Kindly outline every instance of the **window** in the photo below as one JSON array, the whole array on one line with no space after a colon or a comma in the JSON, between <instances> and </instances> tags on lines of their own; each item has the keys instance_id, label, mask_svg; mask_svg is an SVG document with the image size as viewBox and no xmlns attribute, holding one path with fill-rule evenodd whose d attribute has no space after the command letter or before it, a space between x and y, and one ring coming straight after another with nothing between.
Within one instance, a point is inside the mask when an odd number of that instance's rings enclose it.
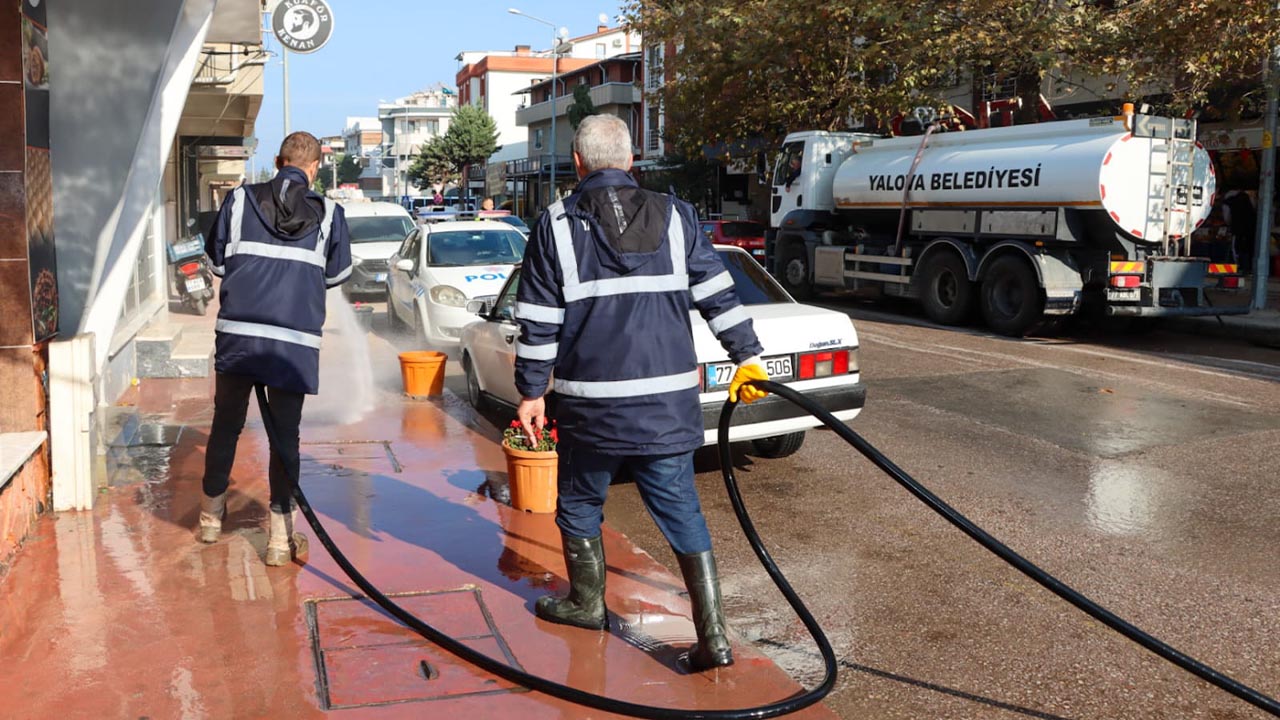
<instances>
[{"instance_id":1,"label":"window","mask_svg":"<svg viewBox=\"0 0 1280 720\"><path fill-rule=\"evenodd\" d=\"M495 305L492 315L495 317L510 321L514 321L514 307L516 300L519 285L520 275L520 269L513 270L512 277Z\"/></svg>"},{"instance_id":2,"label":"window","mask_svg":"<svg viewBox=\"0 0 1280 720\"><path fill-rule=\"evenodd\" d=\"M434 135L439 135L439 121L434 119L426 121L426 130L429 134Z\"/></svg>"},{"instance_id":3,"label":"window","mask_svg":"<svg viewBox=\"0 0 1280 720\"><path fill-rule=\"evenodd\" d=\"M605 43L595 43L595 57L598 59L605 59L607 51L607 47Z\"/></svg>"},{"instance_id":4,"label":"window","mask_svg":"<svg viewBox=\"0 0 1280 720\"><path fill-rule=\"evenodd\" d=\"M653 151L660 149L660 114L659 107L655 105L648 108L647 130L647 140L646 149Z\"/></svg>"},{"instance_id":5,"label":"window","mask_svg":"<svg viewBox=\"0 0 1280 720\"><path fill-rule=\"evenodd\" d=\"M753 259L747 253L739 251L720 251L719 256L734 280L735 290L743 305L756 305L792 302L788 295L768 273Z\"/></svg>"},{"instance_id":6,"label":"window","mask_svg":"<svg viewBox=\"0 0 1280 720\"><path fill-rule=\"evenodd\" d=\"M409 233L397 254L400 259L408 259L413 261L415 269L417 268L419 256L419 239L422 234L418 231Z\"/></svg>"},{"instance_id":7,"label":"window","mask_svg":"<svg viewBox=\"0 0 1280 720\"><path fill-rule=\"evenodd\" d=\"M647 58L645 71L647 79L646 85L650 88L657 88L662 86L663 82L663 58L662 47L659 45L654 45L647 48L646 52Z\"/></svg>"},{"instance_id":8,"label":"window","mask_svg":"<svg viewBox=\"0 0 1280 720\"><path fill-rule=\"evenodd\" d=\"M410 134L416 134L419 130L419 121L415 120L406 120L407 132Z\"/></svg>"},{"instance_id":9,"label":"window","mask_svg":"<svg viewBox=\"0 0 1280 720\"><path fill-rule=\"evenodd\" d=\"M351 244L374 242L389 242L402 241L413 228L411 220L407 217L391 215L380 216L346 217L350 234Z\"/></svg>"},{"instance_id":10,"label":"window","mask_svg":"<svg viewBox=\"0 0 1280 720\"><path fill-rule=\"evenodd\" d=\"M805 143L802 141L785 144L779 156L775 170L772 185L777 186L790 186L793 181L798 178L801 170Z\"/></svg>"},{"instance_id":11,"label":"window","mask_svg":"<svg viewBox=\"0 0 1280 720\"><path fill-rule=\"evenodd\" d=\"M429 265L436 267L485 265L494 264L513 264L522 261L526 242L523 235L513 229L496 230L450 231L432 232L429 237Z\"/></svg>"},{"instance_id":12,"label":"window","mask_svg":"<svg viewBox=\"0 0 1280 720\"><path fill-rule=\"evenodd\" d=\"M543 129L536 129L535 134L534 145L535 149L543 149Z\"/></svg>"}]
</instances>

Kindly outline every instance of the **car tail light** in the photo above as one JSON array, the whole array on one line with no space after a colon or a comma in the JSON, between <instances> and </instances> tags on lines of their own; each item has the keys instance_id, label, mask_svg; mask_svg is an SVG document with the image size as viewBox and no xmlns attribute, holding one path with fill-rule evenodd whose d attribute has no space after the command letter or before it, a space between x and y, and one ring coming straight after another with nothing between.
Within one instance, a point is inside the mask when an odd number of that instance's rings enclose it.
<instances>
[{"instance_id":1,"label":"car tail light","mask_svg":"<svg viewBox=\"0 0 1280 720\"><path fill-rule=\"evenodd\" d=\"M199 264L196 262L189 262L191 263L186 263L180 266L180 270L186 275L193 276L199 271Z\"/></svg>"},{"instance_id":2,"label":"car tail light","mask_svg":"<svg viewBox=\"0 0 1280 720\"><path fill-rule=\"evenodd\" d=\"M1141 280L1141 275L1112 275L1110 279L1110 285L1114 288L1136 288L1140 286Z\"/></svg>"},{"instance_id":3,"label":"car tail light","mask_svg":"<svg viewBox=\"0 0 1280 720\"><path fill-rule=\"evenodd\" d=\"M835 375L847 374L850 370L850 351L846 349L800 354L798 379L810 379Z\"/></svg>"},{"instance_id":4,"label":"car tail light","mask_svg":"<svg viewBox=\"0 0 1280 720\"><path fill-rule=\"evenodd\" d=\"M1239 276L1227 276L1219 279L1219 288L1238 289L1242 287L1242 278Z\"/></svg>"}]
</instances>

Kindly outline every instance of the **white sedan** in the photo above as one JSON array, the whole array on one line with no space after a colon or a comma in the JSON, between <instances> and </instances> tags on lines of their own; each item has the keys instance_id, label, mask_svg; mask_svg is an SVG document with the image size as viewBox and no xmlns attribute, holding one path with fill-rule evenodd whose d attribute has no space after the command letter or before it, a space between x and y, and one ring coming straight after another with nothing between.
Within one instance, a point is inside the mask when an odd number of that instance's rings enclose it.
<instances>
[{"instance_id":1,"label":"white sedan","mask_svg":"<svg viewBox=\"0 0 1280 720\"><path fill-rule=\"evenodd\" d=\"M769 377L805 394L844 421L852 420L863 407L866 392L860 382L857 334L849 317L842 313L795 302L744 250L734 247L717 247L764 348L763 357ZM514 384L514 343L520 333L513 316L520 271L518 266L496 299L474 301L469 309L479 313L480 321L464 327L461 340L462 361L466 376L469 403L480 409L488 400L513 408L520 400ZM784 457L799 450L807 430L820 426L818 421L785 400L771 397L736 409L730 440L753 440L758 454L768 457ZM735 367L700 315L692 311L695 350L702 372L701 398L704 421L704 445L715 444L719 417Z\"/></svg>"},{"instance_id":2,"label":"white sedan","mask_svg":"<svg viewBox=\"0 0 1280 720\"><path fill-rule=\"evenodd\" d=\"M413 229L390 259L388 279L388 317L392 327L413 329L417 337L433 348L457 346L463 327L479 319L465 308L469 301L494 297L512 274L513 267L523 259L526 241L521 233L505 224L490 222L452 222L421 225Z\"/></svg>"}]
</instances>

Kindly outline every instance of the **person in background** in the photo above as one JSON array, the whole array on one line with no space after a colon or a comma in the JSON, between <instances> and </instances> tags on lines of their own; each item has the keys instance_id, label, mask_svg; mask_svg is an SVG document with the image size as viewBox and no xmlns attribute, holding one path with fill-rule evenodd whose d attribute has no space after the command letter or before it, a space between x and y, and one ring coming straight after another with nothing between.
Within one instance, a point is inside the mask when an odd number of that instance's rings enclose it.
<instances>
[{"instance_id":1,"label":"person in background","mask_svg":"<svg viewBox=\"0 0 1280 720\"><path fill-rule=\"evenodd\" d=\"M729 397L750 403L766 394L744 382L768 378L759 359L762 348L730 275L706 236L699 232L693 207L674 197L641 189L629 173L632 157L630 132L625 122L610 114L583 119L573 140L573 157L580 183L576 192L544 210L531 233L514 310L521 333L516 348L515 381L522 398L516 413L528 438L538 437L546 423L546 394L553 388L559 439L559 466L556 523L560 527L570 586L567 597L546 596L536 601L535 614L548 621L597 630L608 628L605 601L606 568L601 535L603 508L611 481L625 471L635 479L644 502L677 556L692 605L697 642L687 656L695 672L732 664L714 555L694 483L693 452L703 444L704 429L699 395L700 379L689 310L696 307L737 366Z\"/></svg>"},{"instance_id":2,"label":"person in background","mask_svg":"<svg viewBox=\"0 0 1280 720\"><path fill-rule=\"evenodd\" d=\"M236 447L255 385L267 387L268 407L278 437L272 439L269 473L270 499L269 533L265 564L280 567L305 551L305 536L293 533L294 507L292 492L299 470L299 428L304 397L318 392L319 355L327 289L342 284L352 272L349 233L341 206L309 190L319 169L321 144L310 133L294 132L283 140L276 162L279 173L270 182L236 187L223 203L205 247L216 275L222 277L219 312L216 327L214 414L207 447L198 535L200 542L213 543L219 539Z\"/></svg>"},{"instance_id":3,"label":"person in background","mask_svg":"<svg viewBox=\"0 0 1280 720\"><path fill-rule=\"evenodd\" d=\"M482 202L481 209L484 211L490 211L494 210L495 205L494 200L490 197L485 197Z\"/></svg>"},{"instance_id":4,"label":"person in background","mask_svg":"<svg viewBox=\"0 0 1280 720\"><path fill-rule=\"evenodd\" d=\"M1258 215L1255 204L1248 192L1241 190L1231 190L1225 194L1222 201L1223 217L1234 239L1233 245L1236 262L1240 267L1241 272L1250 273L1254 267Z\"/></svg>"}]
</instances>

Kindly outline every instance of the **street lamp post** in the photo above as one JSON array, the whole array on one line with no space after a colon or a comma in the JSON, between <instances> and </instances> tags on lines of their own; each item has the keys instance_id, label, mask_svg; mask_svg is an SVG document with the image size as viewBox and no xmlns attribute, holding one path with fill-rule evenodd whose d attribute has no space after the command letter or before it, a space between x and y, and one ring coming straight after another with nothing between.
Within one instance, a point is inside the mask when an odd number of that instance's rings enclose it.
<instances>
[{"instance_id":1,"label":"street lamp post","mask_svg":"<svg viewBox=\"0 0 1280 720\"><path fill-rule=\"evenodd\" d=\"M558 48L560 40L560 34L555 23L529 15L515 8L509 8L508 12L553 27L553 40L551 48L553 62L550 94L551 112L550 142L552 151L551 156L550 183L549 200L553 201L556 194L556 179L558 160L557 154L558 150L556 120L557 112L556 103L557 97L556 88L558 76Z\"/></svg>"}]
</instances>

